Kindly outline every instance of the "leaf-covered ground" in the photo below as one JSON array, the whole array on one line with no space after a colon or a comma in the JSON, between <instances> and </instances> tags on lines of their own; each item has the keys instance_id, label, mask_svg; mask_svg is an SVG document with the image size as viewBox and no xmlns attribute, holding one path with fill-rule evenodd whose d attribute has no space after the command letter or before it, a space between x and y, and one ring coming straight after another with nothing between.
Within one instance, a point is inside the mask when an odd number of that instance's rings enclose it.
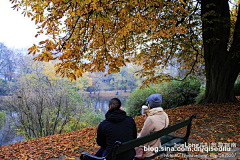
<instances>
[{"instance_id":1,"label":"leaf-covered ground","mask_svg":"<svg viewBox=\"0 0 240 160\"><path fill-rule=\"evenodd\" d=\"M192 114L196 114L197 118L193 120L192 127L192 131L190 137L190 143L196 143L207 142L208 144L213 142L233 143L237 143L238 149L240 144L239 142L240 136L239 132L240 124L240 102L238 103L215 104L201 105L188 105L166 110L169 116L170 124L174 124L179 121L189 118ZM65 159L72 159L71 157L79 157L81 152L86 151L90 153L95 153L98 148L99 148L95 141L96 137L96 131L97 127L89 127L91 128L86 128L76 131L62 134L39 138L34 140L27 141L6 146L2 146L0 149L0 159L45 159L63 156L63 155L67 155L64 157L70 157ZM138 131L140 131L144 122L144 116L139 116L134 118L137 125ZM184 128L175 134L181 134L185 132ZM221 154L221 152L211 152L210 154L214 155ZM189 154L207 154L200 152L192 152ZM226 154L223 151L222 154Z\"/></svg>"}]
</instances>

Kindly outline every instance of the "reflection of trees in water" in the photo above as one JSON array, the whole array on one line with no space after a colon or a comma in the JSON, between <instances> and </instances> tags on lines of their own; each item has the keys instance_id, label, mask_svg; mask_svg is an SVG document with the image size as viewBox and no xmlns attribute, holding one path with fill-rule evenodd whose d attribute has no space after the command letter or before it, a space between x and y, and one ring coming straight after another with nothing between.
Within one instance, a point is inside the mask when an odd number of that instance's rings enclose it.
<instances>
[{"instance_id":1,"label":"reflection of trees in water","mask_svg":"<svg viewBox=\"0 0 240 160\"><path fill-rule=\"evenodd\" d=\"M84 104L84 106L89 107L87 108L91 108L97 112L101 111L101 112L105 114L108 110L108 105L109 101L113 98L115 98L115 97L120 99L122 103L122 107L124 108L125 106L127 97L116 96L102 97L96 94L96 96L92 96L92 97L88 95L84 95L82 96Z\"/></svg>"},{"instance_id":2,"label":"reflection of trees in water","mask_svg":"<svg viewBox=\"0 0 240 160\"><path fill-rule=\"evenodd\" d=\"M0 130L0 146L5 145L3 146L11 144L21 141L23 141L25 138L22 136L18 136L16 132L16 129L14 124L11 120L11 117L15 117L16 119L16 113L15 115L12 111L11 115L9 114L7 114L6 122ZM108 104L110 99L114 98L115 96L104 97L97 96L93 97L91 97L88 95L82 95L82 100L83 106L90 108L99 113L103 113L104 114L107 112L108 108ZM121 100L123 108L124 108L127 97L118 97L116 96L118 98Z\"/></svg>"},{"instance_id":3,"label":"reflection of trees in water","mask_svg":"<svg viewBox=\"0 0 240 160\"><path fill-rule=\"evenodd\" d=\"M20 141L24 141L22 140L26 139L22 136L18 136L16 132L16 128L13 121L11 120L11 116L12 117L16 116L13 112L9 114L6 114L6 122L4 123L2 123L2 128L0 130L0 146L4 146L15 143Z\"/></svg>"}]
</instances>

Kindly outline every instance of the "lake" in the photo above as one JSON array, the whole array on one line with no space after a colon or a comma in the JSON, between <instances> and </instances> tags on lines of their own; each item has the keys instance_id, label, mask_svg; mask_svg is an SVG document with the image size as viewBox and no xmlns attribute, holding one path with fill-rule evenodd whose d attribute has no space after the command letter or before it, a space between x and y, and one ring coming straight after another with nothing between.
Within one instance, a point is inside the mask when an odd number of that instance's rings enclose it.
<instances>
[{"instance_id":1,"label":"lake","mask_svg":"<svg viewBox=\"0 0 240 160\"><path fill-rule=\"evenodd\" d=\"M116 96L116 91L101 91L103 92L92 93L91 96L88 92L84 93L83 92L84 97L87 97L88 102L85 103L88 104L92 104L86 107L91 107L98 111L102 112L104 115L108 110L108 104L110 99L115 98L115 97L120 99L122 103L122 107L124 108L126 103L126 99L128 98L129 94L129 92L127 93L123 91L118 91L117 95ZM2 127L0 130L0 146L4 146L15 143L20 141L24 141L26 139L22 136L18 136L17 133L13 124L10 124L10 118L11 116L15 116L14 113L11 113L11 115L9 114L6 115L6 123L2 125ZM84 101L85 98L83 98Z\"/></svg>"}]
</instances>

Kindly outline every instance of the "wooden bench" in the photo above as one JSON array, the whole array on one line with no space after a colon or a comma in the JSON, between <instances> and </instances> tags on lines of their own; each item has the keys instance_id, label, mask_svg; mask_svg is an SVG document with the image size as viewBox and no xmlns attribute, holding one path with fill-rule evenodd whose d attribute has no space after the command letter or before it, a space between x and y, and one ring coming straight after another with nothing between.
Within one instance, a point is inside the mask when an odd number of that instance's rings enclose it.
<instances>
[{"instance_id":1,"label":"wooden bench","mask_svg":"<svg viewBox=\"0 0 240 160\"><path fill-rule=\"evenodd\" d=\"M81 153L80 159L83 160L89 160L87 159L96 160L106 160L108 156L112 155L112 160L115 160L117 154L120 154L135 147L145 144L148 142L152 141L152 140L160 138L161 140L161 145L163 148L176 146L174 145L179 144L184 144L188 145L188 140L190 133L191 129L191 125L192 119L197 117L193 114L190 118L181 122L168 127L162 130L153 133L146 136L122 143L118 141L116 141L113 149L112 152L107 155L103 157L97 157L86 152ZM174 136L169 134L184 127L187 126L187 130L185 136L183 137ZM154 155L150 157L145 158L145 160L148 160L153 159L159 155L166 152L165 150L161 150L161 148L159 148L158 152ZM188 155L188 151L184 151L187 155Z\"/></svg>"}]
</instances>

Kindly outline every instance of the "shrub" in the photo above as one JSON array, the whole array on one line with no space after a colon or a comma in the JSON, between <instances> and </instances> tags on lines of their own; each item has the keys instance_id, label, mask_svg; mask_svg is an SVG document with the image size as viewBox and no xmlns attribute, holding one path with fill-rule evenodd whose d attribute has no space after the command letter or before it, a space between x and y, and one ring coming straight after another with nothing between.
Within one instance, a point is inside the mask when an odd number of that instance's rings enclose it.
<instances>
[{"instance_id":1,"label":"shrub","mask_svg":"<svg viewBox=\"0 0 240 160\"><path fill-rule=\"evenodd\" d=\"M184 99L185 101L183 94L182 95L180 84L181 86L181 82L171 82L167 83L162 86L160 86L158 91L161 95L162 94L163 99L162 106L164 108L171 108L176 107L184 103Z\"/></svg>"},{"instance_id":2,"label":"shrub","mask_svg":"<svg viewBox=\"0 0 240 160\"><path fill-rule=\"evenodd\" d=\"M135 89L130 95L127 100L126 105L128 115L133 116L140 115L141 107L141 106L146 104L146 98L150 95L155 93L159 93L162 94L163 100L162 107L166 109L167 108L172 108L183 105L191 104L195 102L195 97L199 94L200 90L200 82L191 80L187 80L189 81L183 82L178 81L166 82L157 85L153 85L149 88L139 89Z\"/></svg>"},{"instance_id":3,"label":"shrub","mask_svg":"<svg viewBox=\"0 0 240 160\"><path fill-rule=\"evenodd\" d=\"M184 100L183 105L192 104L195 102L195 97L198 96L199 92L200 94L200 89L201 85L199 81L195 81L191 80L192 81L188 81L185 83L183 83L180 85L182 93L185 99L185 102Z\"/></svg>"},{"instance_id":4,"label":"shrub","mask_svg":"<svg viewBox=\"0 0 240 160\"><path fill-rule=\"evenodd\" d=\"M104 114L99 111L99 113L98 113L91 108L84 107L81 112L82 112L80 116L78 116L72 117L71 121L65 126L64 131L66 132L78 130L82 128L94 126L99 125L99 124L104 118Z\"/></svg>"},{"instance_id":5,"label":"shrub","mask_svg":"<svg viewBox=\"0 0 240 160\"><path fill-rule=\"evenodd\" d=\"M141 106L144 105L146 105L146 98L150 95L156 93L157 93L157 88L153 86L152 86L149 88L140 89L138 88L134 90L133 91L130 95L126 101L126 113L127 111L128 115L133 116L140 115L141 110Z\"/></svg>"},{"instance_id":6,"label":"shrub","mask_svg":"<svg viewBox=\"0 0 240 160\"><path fill-rule=\"evenodd\" d=\"M197 104L201 104L203 101L205 94L205 88L201 88L200 91L200 92L195 98L195 103Z\"/></svg>"}]
</instances>

